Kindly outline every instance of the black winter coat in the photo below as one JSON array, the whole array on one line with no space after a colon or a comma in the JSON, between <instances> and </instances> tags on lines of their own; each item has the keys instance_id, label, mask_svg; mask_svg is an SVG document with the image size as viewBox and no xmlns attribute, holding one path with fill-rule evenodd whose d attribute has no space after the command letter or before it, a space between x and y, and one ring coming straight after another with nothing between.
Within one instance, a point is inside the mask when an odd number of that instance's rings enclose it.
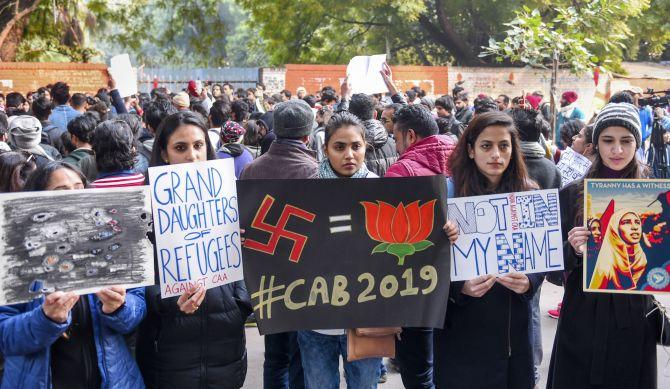
<instances>
[{"instance_id":1,"label":"black winter coat","mask_svg":"<svg viewBox=\"0 0 670 389\"><path fill-rule=\"evenodd\" d=\"M562 177L560 172L552 160L550 160L543 156L541 157L531 157L525 156L524 158L528 172L529 177L535 181L539 185L540 189L560 189L561 185Z\"/></svg>"},{"instance_id":2,"label":"black winter coat","mask_svg":"<svg viewBox=\"0 0 670 389\"><path fill-rule=\"evenodd\" d=\"M245 379L247 367L246 345L244 327L245 321L252 311L249 295L242 281L225 285L207 290L205 298L199 309L192 316L181 312L177 304L177 297L161 299L159 286L146 287L147 317L140 326L137 342L137 360L147 388L224 389L236 389L242 387Z\"/></svg>"},{"instance_id":3,"label":"black winter coat","mask_svg":"<svg viewBox=\"0 0 670 389\"><path fill-rule=\"evenodd\" d=\"M657 370L655 333L644 316L650 311L651 297L643 295L588 293L583 292L583 263L567 240L567 234L575 225L579 204L583 203L583 196L579 195L584 180L577 180L560 191L560 199L565 268L569 274L565 286L565 292L550 364L547 389L657 389Z\"/></svg>"},{"instance_id":4,"label":"black winter coat","mask_svg":"<svg viewBox=\"0 0 670 389\"><path fill-rule=\"evenodd\" d=\"M533 361L530 339L530 300L544 278L541 274L527 274L532 287L523 295L519 295L497 283L481 298L470 297L461 293L464 282L451 282L444 328L434 330L434 380L437 389L532 389L534 384Z\"/></svg>"}]
</instances>

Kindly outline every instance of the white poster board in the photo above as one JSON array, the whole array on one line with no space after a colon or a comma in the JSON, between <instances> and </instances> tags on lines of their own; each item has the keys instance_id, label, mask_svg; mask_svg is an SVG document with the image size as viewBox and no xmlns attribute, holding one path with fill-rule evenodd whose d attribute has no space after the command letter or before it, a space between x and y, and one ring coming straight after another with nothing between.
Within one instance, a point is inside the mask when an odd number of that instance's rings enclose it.
<instances>
[{"instance_id":1,"label":"white poster board","mask_svg":"<svg viewBox=\"0 0 670 389\"><path fill-rule=\"evenodd\" d=\"M557 167L561 173L562 179L562 187L566 186L575 180L583 177L589 169L591 165L591 161L587 158L568 147L563 151L561 153L561 158L557 166Z\"/></svg>"},{"instance_id":2,"label":"white poster board","mask_svg":"<svg viewBox=\"0 0 670 389\"><path fill-rule=\"evenodd\" d=\"M162 298L181 295L195 284L201 285L208 289L243 279L243 272L239 224L239 215L233 158L211 161L155 167L149 168L150 186L156 241L158 275L160 282Z\"/></svg>"},{"instance_id":3,"label":"white poster board","mask_svg":"<svg viewBox=\"0 0 670 389\"><path fill-rule=\"evenodd\" d=\"M127 54L121 54L111 58L109 71L116 82L116 85L121 97L124 98L138 93L137 80L137 72L132 68L129 55Z\"/></svg>"},{"instance_id":4,"label":"white poster board","mask_svg":"<svg viewBox=\"0 0 670 389\"><path fill-rule=\"evenodd\" d=\"M369 94L384 93L388 90L380 73L383 65L386 61L386 54L365 56L357 56L352 58L349 63L346 71L353 94L360 93Z\"/></svg>"},{"instance_id":5,"label":"white poster board","mask_svg":"<svg viewBox=\"0 0 670 389\"><path fill-rule=\"evenodd\" d=\"M149 225L151 208L148 187L137 187L9 193L0 195L0 295L0 305L26 302L56 291L73 292L81 295L96 292L106 287L118 285L127 288L154 285L154 270L153 247L146 235L150 229Z\"/></svg>"},{"instance_id":6,"label":"white poster board","mask_svg":"<svg viewBox=\"0 0 670 389\"><path fill-rule=\"evenodd\" d=\"M503 275L511 272L532 273L563 270L562 238L560 213L557 189L448 199L448 219L457 224L460 230L459 239L451 246L451 281L467 280L488 274Z\"/></svg>"}]
</instances>

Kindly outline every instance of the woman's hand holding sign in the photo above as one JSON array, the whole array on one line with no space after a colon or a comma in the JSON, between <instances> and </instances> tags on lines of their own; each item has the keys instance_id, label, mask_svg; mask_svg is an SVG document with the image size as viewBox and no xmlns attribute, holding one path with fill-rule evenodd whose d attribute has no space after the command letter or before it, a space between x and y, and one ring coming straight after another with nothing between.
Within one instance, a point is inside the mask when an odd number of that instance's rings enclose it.
<instances>
[{"instance_id":1,"label":"woman's hand holding sign","mask_svg":"<svg viewBox=\"0 0 670 389\"><path fill-rule=\"evenodd\" d=\"M582 226L583 227L575 227L568 232L568 241L571 245L577 255L582 255L584 251L588 238L592 234L587 228Z\"/></svg>"},{"instance_id":2,"label":"woman's hand holding sign","mask_svg":"<svg viewBox=\"0 0 670 389\"><path fill-rule=\"evenodd\" d=\"M61 291L57 291L46 296L45 300L42 306L42 309L45 315L51 320L60 324L66 322L70 311L79 299L78 295L72 292L65 293Z\"/></svg>"},{"instance_id":3,"label":"woman's hand holding sign","mask_svg":"<svg viewBox=\"0 0 670 389\"><path fill-rule=\"evenodd\" d=\"M507 288L518 294L523 294L527 292L530 288L530 282L526 274L513 272L497 278L497 282L498 282Z\"/></svg>"},{"instance_id":4,"label":"woman's hand holding sign","mask_svg":"<svg viewBox=\"0 0 670 389\"><path fill-rule=\"evenodd\" d=\"M473 297L479 298L486 294L496 282L496 275L483 275L476 278L466 281L463 286L461 293Z\"/></svg>"},{"instance_id":5,"label":"woman's hand holding sign","mask_svg":"<svg viewBox=\"0 0 670 389\"><path fill-rule=\"evenodd\" d=\"M126 289L120 286L111 286L111 287L103 289L96 294L96 295L102 304L102 309L103 313L108 314L114 313L118 309L125 303Z\"/></svg>"},{"instance_id":6,"label":"woman's hand holding sign","mask_svg":"<svg viewBox=\"0 0 670 389\"><path fill-rule=\"evenodd\" d=\"M182 294L177 301L177 303L181 311L187 314L191 314L195 313L198 309L205 297L206 289L201 285L192 285L186 293Z\"/></svg>"},{"instance_id":7,"label":"woman's hand holding sign","mask_svg":"<svg viewBox=\"0 0 670 389\"><path fill-rule=\"evenodd\" d=\"M443 229L445 233L449 239L451 244L455 243L459 236L460 231L457 225L457 224L450 220L444 225Z\"/></svg>"}]
</instances>

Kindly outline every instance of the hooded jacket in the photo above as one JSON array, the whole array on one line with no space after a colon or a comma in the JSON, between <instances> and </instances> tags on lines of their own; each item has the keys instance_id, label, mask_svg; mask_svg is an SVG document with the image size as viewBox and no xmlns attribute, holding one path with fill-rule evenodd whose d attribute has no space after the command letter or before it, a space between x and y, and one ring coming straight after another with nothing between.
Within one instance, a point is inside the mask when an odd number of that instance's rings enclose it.
<instances>
[{"instance_id":1,"label":"hooded jacket","mask_svg":"<svg viewBox=\"0 0 670 389\"><path fill-rule=\"evenodd\" d=\"M385 177L396 177L429 176L443 174L446 176L452 176L449 166L449 159L456 146L455 142L449 136L439 135L433 135L423 139L411 146L399 157L398 161L387 170Z\"/></svg>"},{"instance_id":2,"label":"hooded jacket","mask_svg":"<svg viewBox=\"0 0 670 389\"><path fill-rule=\"evenodd\" d=\"M5 358L5 368L1 387L16 389L27 388L50 389L52 385L50 370L50 347L67 329L71 322L71 314L66 323L60 324L54 322L47 317L42 309L43 297L27 303L0 307L0 350ZM127 290L125 304L115 312L109 315L102 313L97 297L90 294L80 298L88 298L93 327L95 348L97 352L97 361L103 388L117 388L122 389L145 388L138 368L125 342L124 335L129 333L141 322L145 315L144 288L136 288Z\"/></svg>"},{"instance_id":3,"label":"hooded jacket","mask_svg":"<svg viewBox=\"0 0 670 389\"><path fill-rule=\"evenodd\" d=\"M217 151L217 158L222 159L233 158L234 162L234 167L236 178L239 178L243 169L250 163L254 160L252 154L242 145L238 143L229 143L221 146Z\"/></svg>"},{"instance_id":4,"label":"hooded jacket","mask_svg":"<svg viewBox=\"0 0 670 389\"><path fill-rule=\"evenodd\" d=\"M383 176L391 165L397 161L398 157L395 145L395 141L391 138L383 125L376 119L364 121L365 131L365 135L367 146L365 158L365 162L368 169L379 176Z\"/></svg>"}]
</instances>

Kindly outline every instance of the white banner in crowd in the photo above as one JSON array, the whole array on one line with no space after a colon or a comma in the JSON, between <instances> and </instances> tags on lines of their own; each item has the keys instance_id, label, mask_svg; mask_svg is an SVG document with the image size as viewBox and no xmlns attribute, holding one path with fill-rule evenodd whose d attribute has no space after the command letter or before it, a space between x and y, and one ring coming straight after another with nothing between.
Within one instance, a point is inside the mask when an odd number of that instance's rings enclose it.
<instances>
[{"instance_id":1,"label":"white banner in crowd","mask_svg":"<svg viewBox=\"0 0 670 389\"><path fill-rule=\"evenodd\" d=\"M137 72L132 68L129 55L127 54L121 54L111 58L109 71L116 82L117 88L122 98L138 94L137 79Z\"/></svg>"},{"instance_id":2,"label":"white banner in crowd","mask_svg":"<svg viewBox=\"0 0 670 389\"><path fill-rule=\"evenodd\" d=\"M568 148L561 152L561 158L557 166L557 167L561 173L562 179L562 187L566 186L575 180L583 177L591 166L591 161L587 158L568 147Z\"/></svg>"},{"instance_id":3,"label":"white banner in crowd","mask_svg":"<svg viewBox=\"0 0 670 389\"><path fill-rule=\"evenodd\" d=\"M531 273L563 270L562 240L558 190L548 190L448 199L448 219L457 224L460 230L459 239L451 246L451 281L469 280L485 274L503 275L510 272Z\"/></svg>"},{"instance_id":4,"label":"white banner in crowd","mask_svg":"<svg viewBox=\"0 0 670 389\"><path fill-rule=\"evenodd\" d=\"M162 298L184 294L193 284L199 284L208 289L243 279L242 252L240 238L238 205L233 158L203 162L155 167L149 169L150 185L156 242L157 264Z\"/></svg>"},{"instance_id":5,"label":"white banner in crowd","mask_svg":"<svg viewBox=\"0 0 670 389\"><path fill-rule=\"evenodd\" d=\"M380 73L383 65L386 61L386 54L380 55L364 56L356 56L351 59L347 67L346 73L352 89L352 93L362 93L367 94L384 93L388 90Z\"/></svg>"}]
</instances>

